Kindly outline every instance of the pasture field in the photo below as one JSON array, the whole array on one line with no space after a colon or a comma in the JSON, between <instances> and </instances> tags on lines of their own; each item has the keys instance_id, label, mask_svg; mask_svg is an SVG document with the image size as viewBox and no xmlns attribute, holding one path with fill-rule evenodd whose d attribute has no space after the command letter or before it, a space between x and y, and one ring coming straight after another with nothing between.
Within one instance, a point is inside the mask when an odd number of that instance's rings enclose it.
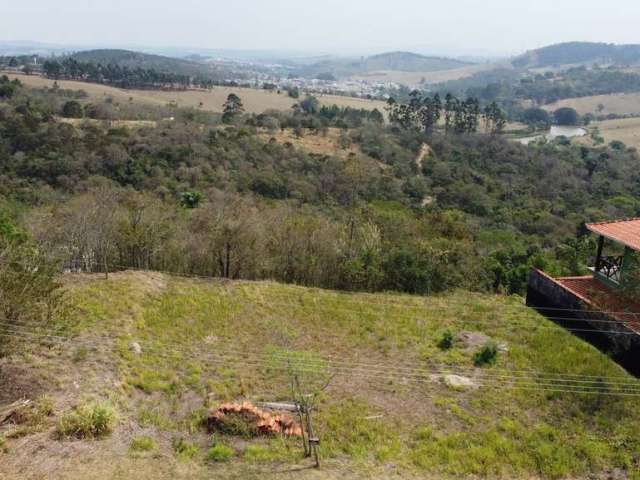
<instances>
[{"instance_id":1,"label":"pasture field","mask_svg":"<svg viewBox=\"0 0 640 480\"><path fill-rule=\"evenodd\" d=\"M465 78L471 76L476 73L489 70L496 68L496 64L482 64L480 65L472 65L454 69L437 71L421 72L387 71L380 71L357 75L352 76L350 79L373 82L390 82L413 86L421 84L435 84Z\"/></svg>"},{"instance_id":2,"label":"pasture field","mask_svg":"<svg viewBox=\"0 0 640 480\"><path fill-rule=\"evenodd\" d=\"M288 110L298 101L282 93L270 92L265 90L230 87L215 87L210 91L201 90L179 91L135 90L126 90L104 85L75 81L62 80L57 83L62 89L83 90L92 98L99 100L109 97L122 102L130 101L159 105L165 105L173 103L181 107L188 107L199 108L215 112L221 112L223 104L230 93L236 93L242 100L246 111L250 113L261 113L267 110ZM339 106L372 110L377 107L382 112L386 103L381 101L331 95L316 94L321 104L329 106L334 104ZM52 86L55 81L38 76L7 75L11 78L17 78L26 85L39 88Z\"/></svg>"},{"instance_id":3,"label":"pasture field","mask_svg":"<svg viewBox=\"0 0 640 480\"><path fill-rule=\"evenodd\" d=\"M605 140L608 143L614 140L618 140L623 142L629 147L635 147L640 149L640 118L631 118L627 119L618 119L599 122L595 122L590 126L597 127L600 134Z\"/></svg>"},{"instance_id":4,"label":"pasture field","mask_svg":"<svg viewBox=\"0 0 640 480\"><path fill-rule=\"evenodd\" d=\"M602 95L565 99L559 101L545 106L548 111L553 111L559 108L564 107L574 108L581 115L590 113L600 115L614 114L619 115L624 115L629 114L636 115L640 115L640 93L630 93L628 94L618 94ZM598 106L602 106L601 111Z\"/></svg>"}]
</instances>

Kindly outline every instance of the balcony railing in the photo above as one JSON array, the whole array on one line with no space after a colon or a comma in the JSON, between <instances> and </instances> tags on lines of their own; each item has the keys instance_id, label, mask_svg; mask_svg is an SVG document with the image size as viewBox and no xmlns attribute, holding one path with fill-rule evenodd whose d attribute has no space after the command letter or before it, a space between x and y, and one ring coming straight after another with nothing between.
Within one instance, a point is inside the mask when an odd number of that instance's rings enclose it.
<instances>
[{"instance_id":1,"label":"balcony railing","mask_svg":"<svg viewBox=\"0 0 640 480\"><path fill-rule=\"evenodd\" d=\"M622 267L623 257L621 256L617 257L613 256L600 257L598 265L596 265L596 271L602 275L606 278L615 282L620 282L620 275Z\"/></svg>"}]
</instances>

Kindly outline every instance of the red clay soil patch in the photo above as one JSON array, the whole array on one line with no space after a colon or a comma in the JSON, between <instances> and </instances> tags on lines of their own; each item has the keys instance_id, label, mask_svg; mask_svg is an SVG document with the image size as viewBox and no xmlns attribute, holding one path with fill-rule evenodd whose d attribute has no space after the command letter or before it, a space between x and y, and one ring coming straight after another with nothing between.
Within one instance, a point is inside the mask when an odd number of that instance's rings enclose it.
<instances>
[{"instance_id":1,"label":"red clay soil patch","mask_svg":"<svg viewBox=\"0 0 640 480\"><path fill-rule=\"evenodd\" d=\"M224 404L209 413L207 420L207 427L210 432L224 430L226 426L226 420L231 416L236 416L243 420L248 424L254 427L258 434L263 435L270 435L283 434L287 436L302 436L302 428L287 415L273 415L261 410L248 402L243 402L242 404L232 403Z\"/></svg>"}]
</instances>

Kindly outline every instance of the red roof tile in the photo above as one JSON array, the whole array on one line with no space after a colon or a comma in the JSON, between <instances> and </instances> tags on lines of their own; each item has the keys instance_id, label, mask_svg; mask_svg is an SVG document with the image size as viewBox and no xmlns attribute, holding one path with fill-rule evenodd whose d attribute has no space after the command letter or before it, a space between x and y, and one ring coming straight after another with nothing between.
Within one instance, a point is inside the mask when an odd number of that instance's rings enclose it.
<instances>
[{"instance_id":1,"label":"red roof tile","mask_svg":"<svg viewBox=\"0 0 640 480\"><path fill-rule=\"evenodd\" d=\"M597 234L622 244L635 250L640 252L640 218L623 220L607 222L595 223L586 225L589 230Z\"/></svg>"},{"instance_id":2,"label":"red roof tile","mask_svg":"<svg viewBox=\"0 0 640 480\"><path fill-rule=\"evenodd\" d=\"M624 323L630 328L639 333L640 333L640 305L629 301L622 297L616 292L591 276L583 277L567 277L554 279L555 281L593 307L604 312L609 316Z\"/></svg>"}]
</instances>

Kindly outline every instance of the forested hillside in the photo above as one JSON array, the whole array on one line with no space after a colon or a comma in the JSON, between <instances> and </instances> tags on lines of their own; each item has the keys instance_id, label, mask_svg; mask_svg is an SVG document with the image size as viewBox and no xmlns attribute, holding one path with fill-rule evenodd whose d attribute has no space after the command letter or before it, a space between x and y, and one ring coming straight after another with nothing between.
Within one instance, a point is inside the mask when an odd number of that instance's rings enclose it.
<instances>
[{"instance_id":1,"label":"forested hillside","mask_svg":"<svg viewBox=\"0 0 640 480\"><path fill-rule=\"evenodd\" d=\"M640 45L619 45L604 43L580 42L568 42L549 46L528 52L516 58L513 62L514 66L532 68L587 63L595 63L625 65L637 64L640 60Z\"/></svg>"},{"instance_id":2,"label":"forested hillside","mask_svg":"<svg viewBox=\"0 0 640 480\"><path fill-rule=\"evenodd\" d=\"M97 109L110 108L113 115L126 115L135 106L107 101L104 105L88 104L71 91L27 91L16 82L4 81L0 126L1 193L6 209L66 264L91 269L127 266L248 279L271 278L310 285L359 290L389 289L420 293L436 292L458 287L489 291L522 292L529 266L535 264L556 272L581 273L591 250L587 239L577 236L584 221L638 215L640 189L637 151L623 148L577 146L561 140L530 148L507 141L499 135L416 130L411 126L385 126L379 113L318 106L309 98L293 113L271 112L257 116L231 112L222 124L220 116L197 111L174 109L175 120L160 121L156 127L111 128L93 123L72 125L55 120L57 115L89 115ZM338 126L341 145L358 147L344 158L310 153L289 143L266 140L269 131L292 129L298 137L318 135ZM426 143L429 155L417 157ZM159 120L167 114L164 108L158 110Z\"/></svg>"},{"instance_id":3,"label":"forested hillside","mask_svg":"<svg viewBox=\"0 0 640 480\"><path fill-rule=\"evenodd\" d=\"M187 75L200 75L208 68L199 62L185 60L127 50L107 49L100 50L88 50L75 53L70 57L81 63L89 63L107 65L117 65L121 67L151 69L166 73L171 73Z\"/></svg>"}]
</instances>

